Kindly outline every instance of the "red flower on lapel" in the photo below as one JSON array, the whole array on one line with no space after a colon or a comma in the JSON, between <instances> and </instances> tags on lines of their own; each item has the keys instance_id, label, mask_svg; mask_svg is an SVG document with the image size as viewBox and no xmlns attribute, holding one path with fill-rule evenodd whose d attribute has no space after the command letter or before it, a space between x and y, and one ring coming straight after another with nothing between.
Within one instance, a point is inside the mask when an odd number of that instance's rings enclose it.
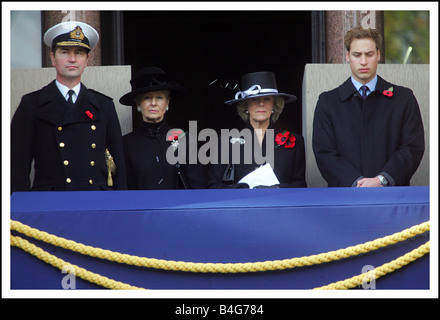
<instances>
[{"instance_id":1,"label":"red flower on lapel","mask_svg":"<svg viewBox=\"0 0 440 320\"><path fill-rule=\"evenodd\" d=\"M90 111L86 110L88 111L85 112L87 116L91 119L93 119L94 116L93 115Z\"/></svg>"},{"instance_id":2,"label":"red flower on lapel","mask_svg":"<svg viewBox=\"0 0 440 320\"><path fill-rule=\"evenodd\" d=\"M296 145L295 144L296 139L294 135L290 135L287 140L284 146L286 148L292 148Z\"/></svg>"},{"instance_id":3,"label":"red flower on lapel","mask_svg":"<svg viewBox=\"0 0 440 320\"><path fill-rule=\"evenodd\" d=\"M285 131L282 133L278 133L275 138L276 143L278 144L276 147L276 148L282 145L284 145L285 148L293 148L295 144L296 139L294 135L290 134L290 132L289 131Z\"/></svg>"},{"instance_id":4,"label":"red flower on lapel","mask_svg":"<svg viewBox=\"0 0 440 320\"><path fill-rule=\"evenodd\" d=\"M171 133L167 138L168 141L173 141L179 139L180 137L184 132L180 129L172 129L170 133Z\"/></svg>"},{"instance_id":5,"label":"red flower on lapel","mask_svg":"<svg viewBox=\"0 0 440 320\"><path fill-rule=\"evenodd\" d=\"M393 95L393 87L391 87L387 90L384 90L383 93L385 96L392 97Z\"/></svg>"},{"instance_id":6,"label":"red flower on lapel","mask_svg":"<svg viewBox=\"0 0 440 320\"><path fill-rule=\"evenodd\" d=\"M278 145L277 147L285 144L288 138L289 133L290 132L286 131L282 133L278 133L275 138L275 140Z\"/></svg>"},{"instance_id":7,"label":"red flower on lapel","mask_svg":"<svg viewBox=\"0 0 440 320\"><path fill-rule=\"evenodd\" d=\"M185 136L185 132L183 130L179 129L173 129L168 132L167 140L170 141L171 141L171 145L175 151L178 148L179 144L178 138L179 139Z\"/></svg>"}]
</instances>

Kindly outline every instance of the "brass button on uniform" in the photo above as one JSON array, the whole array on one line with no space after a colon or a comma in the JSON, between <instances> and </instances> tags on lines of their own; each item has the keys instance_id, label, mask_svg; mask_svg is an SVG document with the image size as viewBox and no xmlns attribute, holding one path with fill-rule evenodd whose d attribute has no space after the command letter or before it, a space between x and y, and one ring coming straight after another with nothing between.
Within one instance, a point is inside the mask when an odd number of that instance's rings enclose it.
<instances>
[{"instance_id":1,"label":"brass button on uniform","mask_svg":"<svg viewBox=\"0 0 440 320\"><path fill-rule=\"evenodd\" d=\"M61 148L65 147L65 143L64 142L60 142L62 143L59 143L59 145Z\"/></svg>"},{"instance_id":2,"label":"brass button on uniform","mask_svg":"<svg viewBox=\"0 0 440 320\"><path fill-rule=\"evenodd\" d=\"M62 131L62 127L61 126L57 128L59 130L57 131Z\"/></svg>"},{"instance_id":3,"label":"brass button on uniform","mask_svg":"<svg viewBox=\"0 0 440 320\"><path fill-rule=\"evenodd\" d=\"M91 185L93 185L93 180L91 178L89 181L90 186Z\"/></svg>"},{"instance_id":4,"label":"brass button on uniform","mask_svg":"<svg viewBox=\"0 0 440 320\"><path fill-rule=\"evenodd\" d=\"M95 125L91 125L91 129L94 130L96 130L96 126Z\"/></svg>"},{"instance_id":5,"label":"brass button on uniform","mask_svg":"<svg viewBox=\"0 0 440 320\"><path fill-rule=\"evenodd\" d=\"M69 163L69 161L68 160L64 160L64 162L63 162L66 167Z\"/></svg>"},{"instance_id":6,"label":"brass button on uniform","mask_svg":"<svg viewBox=\"0 0 440 320\"><path fill-rule=\"evenodd\" d=\"M66 181L67 183L71 183L72 180L69 178L67 178Z\"/></svg>"},{"instance_id":7,"label":"brass button on uniform","mask_svg":"<svg viewBox=\"0 0 440 320\"><path fill-rule=\"evenodd\" d=\"M94 161L90 161L90 166L94 166L95 164L95 162Z\"/></svg>"},{"instance_id":8,"label":"brass button on uniform","mask_svg":"<svg viewBox=\"0 0 440 320\"><path fill-rule=\"evenodd\" d=\"M91 146L94 150L96 148L96 144L94 143L92 143Z\"/></svg>"}]
</instances>

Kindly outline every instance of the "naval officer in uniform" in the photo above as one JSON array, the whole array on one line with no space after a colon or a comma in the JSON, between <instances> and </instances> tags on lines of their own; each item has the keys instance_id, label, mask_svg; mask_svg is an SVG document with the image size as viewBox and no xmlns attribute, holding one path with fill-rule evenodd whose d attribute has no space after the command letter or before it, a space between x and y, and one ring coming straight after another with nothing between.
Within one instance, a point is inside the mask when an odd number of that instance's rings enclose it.
<instances>
[{"instance_id":1,"label":"naval officer in uniform","mask_svg":"<svg viewBox=\"0 0 440 320\"><path fill-rule=\"evenodd\" d=\"M96 30L87 24L73 21L61 23L47 30L44 36L44 43L52 48L50 55L52 64L56 70L56 79L41 89L23 96L11 122L11 193L17 191L70 191L126 189L127 184L120 125L112 99L102 94L87 88L81 82L81 76L87 65L90 52L100 39ZM34 161L35 175L32 187L30 176L32 160Z\"/></svg>"}]
</instances>

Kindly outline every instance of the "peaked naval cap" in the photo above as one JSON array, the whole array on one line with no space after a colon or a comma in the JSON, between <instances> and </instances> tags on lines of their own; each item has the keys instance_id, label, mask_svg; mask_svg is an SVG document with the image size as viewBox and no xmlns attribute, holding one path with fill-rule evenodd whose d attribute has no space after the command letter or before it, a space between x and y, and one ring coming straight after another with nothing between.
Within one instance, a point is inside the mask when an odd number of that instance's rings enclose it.
<instances>
[{"instance_id":1,"label":"peaked naval cap","mask_svg":"<svg viewBox=\"0 0 440 320\"><path fill-rule=\"evenodd\" d=\"M147 92L169 90L171 94L182 93L184 92L184 88L177 83L172 81L172 76L161 69L157 67L146 67L137 72L136 74L130 82L132 87L132 91L126 94L120 98L119 102L124 105L131 106L135 106L135 97L139 94Z\"/></svg>"},{"instance_id":2,"label":"peaked naval cap","mask_svg":"<svg viewBox=\"0 0 440 320\"><path fill-rule=\"evenodd\" d=\"M82 47L88 50L92 50L96 45L99 39L99 34L94 28L87 24L82 22L72 21L66 21L68 22L63 22L56 25L47 30L45 34L43 39L45 44L51 48L60 47Z\"/></svg>"},{"instance_id":3,"label":"peaked naval cap","mask_svg":"<svg viewBox=\"0 0 440 320\"><path fill-rule=\"evenodd\" d=\"M285 103L289 103L294 101L297 99L294 95L283 93L279 93L277 87L275 76L273 72L258 72L250 73L246 74L241 77L241 84L240 88L244 91L238 91L235 96L235 99L224 102L229 105L235 104L242 101L257 97L266 96L281 96L285 99Z\"/></svg>"}]
</instances>

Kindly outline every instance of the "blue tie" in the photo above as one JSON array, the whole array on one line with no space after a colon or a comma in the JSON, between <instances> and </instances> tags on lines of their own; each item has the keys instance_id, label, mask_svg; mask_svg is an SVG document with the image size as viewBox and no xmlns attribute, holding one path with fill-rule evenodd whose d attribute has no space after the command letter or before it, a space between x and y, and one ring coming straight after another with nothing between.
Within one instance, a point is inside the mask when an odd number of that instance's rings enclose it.
<instances>
[{"instance_id":1,"label":"blue tie","mask_svg":"<svg viewBox=\"0 0 440 320\"><path fill-rule=\"evenodd\" d=\"M360 89L361 93L361 97L365 100L367 96L367 93L366 95L368 88L368 87L364 85L364 87L363 85Z\"/></svg>"}]
</instances>

